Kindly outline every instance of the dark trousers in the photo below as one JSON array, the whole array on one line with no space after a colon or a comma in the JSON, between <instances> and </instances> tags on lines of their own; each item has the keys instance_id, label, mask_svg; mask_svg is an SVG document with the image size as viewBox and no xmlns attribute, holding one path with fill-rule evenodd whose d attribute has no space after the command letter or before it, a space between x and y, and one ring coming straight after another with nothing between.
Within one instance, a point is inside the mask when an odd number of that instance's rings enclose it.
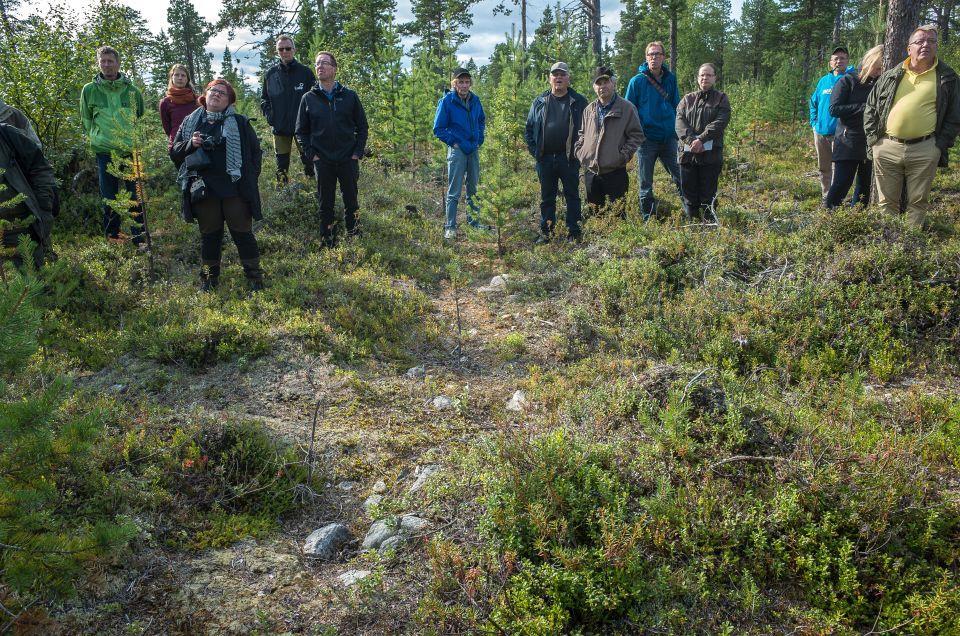
<instances>
[{"instance_id":1,"label":"dark trousers","mask_svg":"<svg viewBox=\"0 0 960 636\"><path fill-rule=\"evenodd\" d=\"M568 158L565 154L555 154L541 157L536 164L541 190L541 216L540 229L545 234L549 234L556 226L556 201L558 193L558 181L562 186L566 207L566 225L571 236L580 236L581 202L579 191L579 162Z\"/></svg>"},{"instance_id":2,"label":"dark trousers","mask_svg":"<svg viewBox=\"0 0 960 636\"><path fill-rule=\"evenodd\" d=\"M214 279L219 277L222 249L224 225L228 227L237 249L240 260L247 278L254 280L261 280L263 275L260 265L260 256L258 244L252 230L252 215L246 201L240 197L223 198L209 197L191 207L197 220L201 236L201 259L207 274Z\"/></svg>"},{"instance_id":3,"label":"dark trousers","mask_svg":"<svg viewBox=\"0 0 960 636\"><path fill-rule=\"evenodd\" d=\"M321 225L321 233L325 238L334 235L336 185L339 183L344 205L346 229L348 233L352 233L356 230L358 205L358 189L359 161L350 159L338 162L329 162L321 159L314 162L317 182L319 206Z\"/></svg>"},{"instance_id":4,"label":"dark trousers","mask_svg":"<svg viewBox=\"0 0 960 636\"><path fill-rule=\"evenodd\" d=\"M595 174L588 170L584 174L584 180L587 202L595 209L620 200L626 195L629 185L628 175L625 167L601 175ZM625 217L625 209L619 214Z\"/></svg>"},{"instance_id":5,"label":"dark trousers","mask_svg":"<svg viewBox=\"0 0 960 636\"><path fill-rule=\"evenodd\" d=\"M825 204L828 209L836 208L842 203L856 177L856 187L850 205L862 204L867 205L869 201L872 175L872 161L841 160L833 162L833 174L832 183L826 197Z\"/></svg>"},{"instance_id":6,"label":"dark trousers","mask_svg":"<svg viewBox=\"0 0 960 636\"><path fill-rule=\"evenodd\" d=\"M115 200L122 186L130 195L131 200L138 204L131 209L134 222L131 227L133 242L138 244L146 240L143 234L142 215L139 202L136 196L136 187L134 182L122 180L109 173L108 166L111 161L111 155L107 153L96 153L100 195L103 202L103 228L107 237L117 237L121 228L121 218L113 208L106 202Z\"/></svg>"},{"instance_id":7,"label":"dark trousers","mask_svg":"<svg viewBox=\"0 0 960 636\"><path fill-rule=\"evenodd\" d=\"M685 214L691 218L705 218L705 214L714 201L717 191L722 162L701 164L691 163L680 163L681 187L681 192Z\"/></svg>"}]
</instances>

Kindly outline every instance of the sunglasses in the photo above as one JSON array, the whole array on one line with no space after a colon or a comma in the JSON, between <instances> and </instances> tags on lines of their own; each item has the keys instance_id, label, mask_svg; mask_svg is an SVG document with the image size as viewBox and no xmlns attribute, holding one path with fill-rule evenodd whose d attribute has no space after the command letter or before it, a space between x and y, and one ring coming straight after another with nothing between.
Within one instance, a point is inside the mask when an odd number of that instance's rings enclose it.
<instances>
[{"instance_id":1,"label":"sunglasses","mask_svg":"<svg viewBox=\"0 0 960 636\"><path fill-rule=\"evenodd\" d=\"M278 51L282 52L287 51L292 51L293 49L293 47L278 47Z\"/></svg>"}]
</instances>

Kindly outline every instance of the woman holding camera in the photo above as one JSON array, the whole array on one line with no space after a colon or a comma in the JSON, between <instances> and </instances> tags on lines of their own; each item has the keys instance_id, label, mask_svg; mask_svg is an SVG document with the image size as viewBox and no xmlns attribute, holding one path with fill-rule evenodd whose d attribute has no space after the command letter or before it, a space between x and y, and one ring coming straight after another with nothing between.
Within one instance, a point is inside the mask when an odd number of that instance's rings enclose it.
<instances>
[{"instance_id":1,"label":"woman holding camera","mask_svg":"<svg viewBox=\"0 0 960 636\"><path fill-rule=\"evenodd\" d=\"M174 140L169 156L179 168L178 180L183 193L182 210L185 221L198 221L201 239L201 291L210 291L219 284L224 224L229 228L251 290L256 291L263 289L263 273L260 267L260 253L252 228L253 219L262 219L258 179L260 174L262 153L259 140L248 119L234 110L236 94L230 83L223 79L215 79L208 84L199 99L200 107L184 120Z\"/></svg>"},{"instance_id":2,"label":"woman holding camera","mask_svg":"<svg viewBox=\"0 0 960 636\"><path fill-rule=\"evenodd\" d=\"M174 64L168 74L168 87L165 95L159 104L159 110L164 131L168 137L168 152L172 145L176 134L183 120L198 107L196 91L189 77L187 67L182 64Z\"/></svg>"}]
</instances>

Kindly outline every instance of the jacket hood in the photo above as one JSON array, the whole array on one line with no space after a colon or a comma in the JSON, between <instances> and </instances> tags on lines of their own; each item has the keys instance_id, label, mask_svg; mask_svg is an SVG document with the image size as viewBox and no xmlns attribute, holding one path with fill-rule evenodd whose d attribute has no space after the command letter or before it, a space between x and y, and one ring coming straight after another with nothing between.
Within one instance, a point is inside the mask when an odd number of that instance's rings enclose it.
<instances>
[{"instance_id":1,"label":"jacket hood","mask_svg":"<svg viewBox=\"0 0 960 636\"><path fill-rule=\"evenodd\" d=\"M12 112L12 107L7 104L0 98L0 120L6 119L10 112Z\"/></svg>"},{"instance_id":2,"label":"jacket hood","mask_svg":"<svg viewBox=\"0 0 960 636\"><path fill-rule=\"evenodd\" d=\"M320 95L326 95L319 81L319 79L310 90ZM344 89L343 85L341 85L339 81L335 81L332 93L336 95L342 92Z\"/></svg>"},{"instance_id":3,"label":"jacket hood","mask_svg":"<svg viewBox=\"0 0 960 636\"><path fill-rule=\"evenodd\" d=\"M132 84L132 81L127 76L122 73L118 73L117 79L113 80L108 80L103 77L102 73L98 72L93 81L97 84L108 87L113 87Z\"/></svg>"},{"instance_id":4,"label":"jacket hood","mask_svg":"<svg viewBox=\"0 0 960 636\"><path fill-rule=\"evenodd\" d=\"M650 69L648 63L645 62L639 66L638 71L640 74ZM670 74L669 66L665 63L661 67L664 75Z\"/></svg>"}]
</instances>

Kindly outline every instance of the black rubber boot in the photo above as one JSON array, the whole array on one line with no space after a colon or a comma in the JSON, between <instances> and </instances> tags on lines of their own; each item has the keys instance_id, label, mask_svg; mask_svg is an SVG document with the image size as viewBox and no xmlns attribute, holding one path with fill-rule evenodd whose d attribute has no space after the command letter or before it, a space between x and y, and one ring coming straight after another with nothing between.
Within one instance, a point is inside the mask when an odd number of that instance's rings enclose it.
<instances>
[{"instance_id":1,"label":"black rubber boot","mask_svg":"<svg viewBox=\"0 0 960 636\"><path fill-rule=\"evenodd\" d=\"M200 277L200 292L213 292L219 285L220 272L221 268L219 263L214 264L204 264L201 270Z\"/></svg>"},{"instance_id":2,"label":"black rubber boot","mask_svg":"<svg viewBox=\"0 0 960 636\"><path fill-rule=\"evenodd\" d=\"M290 160L290 153L285 154L276 154L276 161L277 166L276 177L276 181L277 187L283 187L289 183L289 179L288 175Z\"/></svg>"}]
</instances>

